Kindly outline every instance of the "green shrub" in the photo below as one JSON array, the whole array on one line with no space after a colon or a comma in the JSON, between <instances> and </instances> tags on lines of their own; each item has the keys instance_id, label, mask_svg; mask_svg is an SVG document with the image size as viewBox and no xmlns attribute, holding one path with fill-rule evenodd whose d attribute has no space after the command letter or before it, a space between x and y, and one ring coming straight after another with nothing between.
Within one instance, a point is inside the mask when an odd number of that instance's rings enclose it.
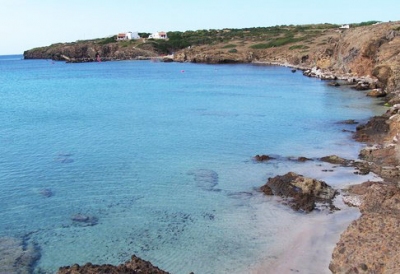
<instances>
[{"instance_id":1,"label":"green shrub","mask_svg":"<svg viewBox=\"0 0 400 274\"><path fill-rule=\"evenodd\" d=\"M305 45L295 45L290 47L289 46L289 50L302 49L308 49L309 47Z\"/></svg>"},{"instance_id":2,"label":"green shrub","mask_svg":"<svg viewBox=\"0 0 400 274\"><path fill-rule=\"evenodd\" d=\"M290 36L288 37L284 37L275 39L267 43L256 44L252 46L251 47L251 48L256 49L265 49L275 47L280 47L289 44L299 42L305 39L305 37L293 38L295 37Z\"/></svg>"},{"instance_id":3,"label":"green shrub","mask_svg":"<svg viewBox=\"0 0 400 274\"><path fill-rule=\"evenodd\" d=\"M238 45L233 44L229 44L222 47L225 49L228 48L234 48Z\"/></svg>"},{"instance_id":4,"label":"green shrub","mask_svg":"<svg viewBox=\"0 0 400 274\"><path fill-rule=\"evenodd\" d=\"M112 36L112 37L105 38L99 41L98 44L103 45L111 43L115 43L116 41L116 36Z\"/></svg>"},{"instance_id":5,"label":"green shrub","mask_svg":"<svg viewBox=\"0 0 400 274\"><path fill-rule=\"evenodd\" d=\"M261 44L257 44L250 46L250 48L255 49L265 49L270 48L269 44L263 43L259 43Z\"/></svg>"},{"instance_id":6,"label":"green shrub","mask_svg":"<svg viewBox=\"0 0 400 274\"><path fill-rule=\"evenodd\" d=\"M369 21L358 23L354 23L350 24L351 27L355 27L366 26L372 25L380 22L381 21L371 20L373 21Z\"/></svg>"},{"instance_id":7,"label":"green shrub","mask_svg":"<svg viewBox=\"0 0 400 274\"><path fill-rule=\"evenodd\" d=\"M227 52L232 53L237 53L238 52L237 49L233 48L235 49L231 49Z\"/></svg>"}]
</instances>

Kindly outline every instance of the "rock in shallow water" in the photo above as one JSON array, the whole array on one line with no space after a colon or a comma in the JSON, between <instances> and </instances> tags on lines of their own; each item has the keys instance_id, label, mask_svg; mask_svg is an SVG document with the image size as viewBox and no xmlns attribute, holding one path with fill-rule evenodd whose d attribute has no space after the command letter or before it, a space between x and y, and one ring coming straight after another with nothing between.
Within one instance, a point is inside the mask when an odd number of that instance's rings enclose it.
<instances>
[{"instance_id":1,"label":"rock in shallow water","mask_svg":"<svg viewBox=\"0 0 400 274\"><path fill-rule=\"evenodd\" d=\"M25 274L32 273L35 262L40 258L40 254L37 248L34 244L30 243L26 243L21 239L12 238L8 237L2 237L0 240L0 273L14 274Z\"/></svg>"},{"instance_id":2,"label":"rock in shallow water","mask_svg":"<svg viewBox=\"0 0 400 274\"><path fill-rule=\"evenodd\" d=\"M100 273L117 274L127 273L134 274L169 274L166 272L153 265L149 262L141 259L133 255L130 260L123 264L116 266L106 264L102 265L95 265L88 263L82 266L77 264L70 266L61 267L57 273L58 274L96 274Z\"/></svg>"},{"instance_id":3,"label":"rock in shallow water","mask_svg":"<svg viewBox=\"0 0 400 274\"><path fill-rule=\"evenodd\" d=\"M273 178L269 178L267 184L261 187L261 191L267 195L276 195L284 198L286 203L295 210L306 212L310 212L316 208L316 204L320 203L331 210L337 209L333 205L333 200L337 193L337 191L325 183L325 182L310 178L304 177L293 172L290 172L281 176L277 176Z\"/></svg>"},{"instance_id":4,"label":"rock in shallow water","mask_svg":"<svg viewBox=\"0 0 400 274\"><path fill-rule=\"evenodd\" d=\"M214 188L218 185L218 173L212 170L206 169L198 169L188 173L188 175L193 175L196 186L204 190L209 191L217 191L219 190Z\"/></svg>"},{"instance_id":5,"label":"rock in shallow water","mask_svg":"<svg viewBox=\"0 0 400 274\"><path fill-rule=\"evenodd\" d=\"M80 214L75 214L75 215L71 217L71 219L75 225L84 226L93 226L97 224L98 222L98 218L94 216L81 214L79 213Z\"/></svg>"}]
</instances>

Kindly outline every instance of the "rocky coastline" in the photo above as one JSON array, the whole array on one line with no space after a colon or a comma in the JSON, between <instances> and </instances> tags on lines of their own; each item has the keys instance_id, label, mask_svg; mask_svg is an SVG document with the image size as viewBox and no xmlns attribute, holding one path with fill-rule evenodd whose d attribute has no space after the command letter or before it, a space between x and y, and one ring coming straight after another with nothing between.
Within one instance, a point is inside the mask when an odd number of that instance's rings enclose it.
<instances>
[{"instance_id":1,"label":"rocky coastline","mask_svg":"<svg viewBox=\"0 0 400 274\"><path fill-rule=\"evenodd\" d=\"M352 159L341 163L345 165L353 164L361 172L373 172L382 178L383 182L367 182L341 190L344 202L350 206L359 207L362 216L353 222L342 234L333 252L329 269L334 273L400 273L400 236L398 232L400 228L400 158L399 150L400 126L400 22L391 22L377 25L342 31L327 31L314 39L305 47L293 49L293 45L259 50L252 50L247 47L239 48L233 53L209 46L196 46L176 52L172 60L176 62L211 63L250 63L286 66L293 68L293 72L300 70L305 76L318 78L333 86L346 85L357 90L367 90L370 97L383 98L383 102L390 107L386 113L370 119L367 124L357 126L354 139L366 145L360 152L358 165ZM295 199L304 200L304 196L298 196L299 189L307 189L296 183L295 174L287 174L271 179L261 190L268 194L284 194ZM26 53L25 58L50 58L58 60L82 61L90 50L92 57L87 61L95 61L96 52L103 52L102 48L87 50L80 55L73 52L76 48L68 48L61 53L50 49L42 50L41 55L37 50ZM116 49L112 49L113 55L120 58L106 57L112 60L150 58L158 56L151 52L122 53ZM91 272L87 272L91 265L85 267L75 266L60 269L60 273L99 273L99 266ZM289 203L292 208L307 212L316 206L308 201L304 207ZM310 182L314 185L325 185L310 178L301 178L302 182ZM165 273L163 272L144 272L107 272L108 273ZM282 182L290 182L284 192L281 188ZM336 195L328 188L330 200ZM118 267L104 266L105 268L117 271ZM257 155L260 162L269 158Z\"/></svg>"},{"instance_id":2,"label":"rocky coastline","mask_svg":"<svg viewBox=\"0 0 400 274\"><path fill-rule=\"evenodd\" d=\"M400 122L400 22L394 22L342 32L325 37L329 43L322 43L306 52L296 52L283 48L274 48L266 50L242 52L239 58L234 58L227 53L203 47L181 51L176 55L175 60L180 62L209 63L245 63L250 62L258 64L287 66L293 68L292 72L299 70L306 76L328 81L329 85L336 86L345 85L356 90L368 91L367 96L383 99L382 103L391 106L387 112L380 116L372 117L367 124L358 126L354 135L354 139L367 145L360 152L358 161L351 160L343 163L355 166L361 174L373 172L382 178L384 182L368 182L341 190L344 194L344 202L349 205L359 207L362 216L352 223L342 234L333 252L329 269L334 273L400 273L400 238L398 233L400 226L400 156L399 152ZM314 181L310 178L302 179L301 175L287 174L273 178L261 189L264 193L287 197L291 207L306 212L314 208L314 203L304 197L309 196L304 187L299 185L297 181ZM255 161L267 161L271 159L268 155L256 155ZM310 200L316 200L317 195Z\"/></svg>"}]
</instances>

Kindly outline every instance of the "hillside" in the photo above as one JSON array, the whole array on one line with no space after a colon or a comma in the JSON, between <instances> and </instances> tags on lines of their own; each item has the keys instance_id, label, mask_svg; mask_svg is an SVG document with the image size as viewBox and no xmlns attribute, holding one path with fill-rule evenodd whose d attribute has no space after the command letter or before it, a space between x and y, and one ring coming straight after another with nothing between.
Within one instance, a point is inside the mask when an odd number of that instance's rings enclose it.
<instances>
[{"instance_id":1,"label":"hillside","mask_svg":"<svg viewBox=\"0 0 400 274\"><path fill-rule=\"evenodd\" d=\"M147 59L174 53L173 60L179 62L222 63L244 63L257 62L273 64L286 65L303 69L317 67L326 72L331 72L336 75L360 77L365 76L377 78L382 86L392 91L398 87L400 79L400 64L398 55L400 51L400 21L376 24L372 21L364 23L351 25L349 29L339 29L338 25L326 24L312 25L263 27L239 29L205 30L178 32L168 32L168 40L143 39L127 41L115 41L114 37L66 43L61 43L24 51L24 59L43 59L64 60L70 62L85 62L96 61L98 55L103 61L110 60L126 60Z\"/></svg>"}]
</instances>

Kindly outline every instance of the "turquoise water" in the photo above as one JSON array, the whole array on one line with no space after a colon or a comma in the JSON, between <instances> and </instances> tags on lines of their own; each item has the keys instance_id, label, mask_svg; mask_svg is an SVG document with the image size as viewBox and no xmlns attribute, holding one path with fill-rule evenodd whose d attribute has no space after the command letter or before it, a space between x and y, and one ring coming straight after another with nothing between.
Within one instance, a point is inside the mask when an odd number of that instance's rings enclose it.
<instances>
[{"instance_id":1,"label":"turquoise water","mask_svg":"<svg viewBox=\"0 0 400 274\"><path fill-rule=\"evenodd\" d=\"M324 174L317 162L301 164L286 160L290 156L319 157L334 154L355 159L361 145L351 141L351 134L342 129L354 130L354 126L339 124L340 120L353 119L362 121L382 110L365 93L329 87L323 82L291 72L289 68L257 65L210 65L183 63L161 63L146 61L134 61L70 64L45 60L21 60L21 56L2 56L0 60L0 236L24 237L40 246L41 257L36 266L36 272L52 273L60 266L85 262L120 264L135 254L172 273L242 273L259 262L279 255L269 253L270 247L284 241L279 231L290 231L290 224L300 216L277 203L275 199L263 197L255 189L264 184L267 178L291 170L321 177L334 184L356 180L349 171ZM251 161L255 154L275 155L279 160L261 164ZM93 222L85 223L73 222L71 218L78 214L89 216Z\"/></svg>"}]
</instances>

